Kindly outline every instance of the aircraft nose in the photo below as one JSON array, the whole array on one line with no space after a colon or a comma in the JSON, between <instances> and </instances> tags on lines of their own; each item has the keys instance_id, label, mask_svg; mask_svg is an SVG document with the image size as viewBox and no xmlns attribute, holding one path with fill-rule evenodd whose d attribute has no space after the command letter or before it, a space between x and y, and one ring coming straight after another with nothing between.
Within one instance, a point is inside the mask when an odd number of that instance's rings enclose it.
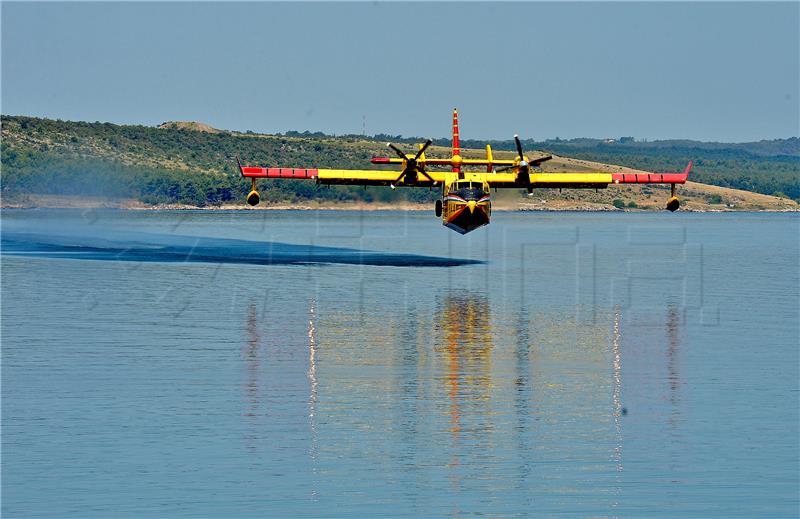
<instances>
[{"instance_id":1,"label":"aircraft nose","mask_svg":"<svg viewBox=\"0 0 800 519\"><path fill-rule=\"evenodd\" d=\"M471 214L474 212L477 202L474 200L470 200L467 205Z\"/></svg>"}]
</instances>

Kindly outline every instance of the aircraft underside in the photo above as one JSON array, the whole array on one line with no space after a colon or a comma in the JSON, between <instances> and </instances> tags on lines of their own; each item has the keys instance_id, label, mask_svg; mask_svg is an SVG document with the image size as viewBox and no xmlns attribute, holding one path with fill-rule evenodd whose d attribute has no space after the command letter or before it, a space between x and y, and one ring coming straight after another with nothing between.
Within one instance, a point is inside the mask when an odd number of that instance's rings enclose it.
<instances>
[{"instance_id":1,"label":"aircraft underside","mask_svg":"<svg viewBox=\"0 0 800 519\"><path fill-rule=\"evenodd\" d=\"M450 219L443 219L443 224L447 227L463 235L490 223L490 218L486 211L477 207L471 212L468 207L464 207L453 215Z\"/></svg>"}]
</instances>

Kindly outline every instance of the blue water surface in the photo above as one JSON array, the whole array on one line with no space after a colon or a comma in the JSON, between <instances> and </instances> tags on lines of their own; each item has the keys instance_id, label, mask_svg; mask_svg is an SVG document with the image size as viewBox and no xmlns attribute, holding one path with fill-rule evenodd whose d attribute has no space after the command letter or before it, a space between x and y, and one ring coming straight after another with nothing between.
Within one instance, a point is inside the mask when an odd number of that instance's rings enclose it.
<instances>
[{"instance_id":1,"label":"blue water surface","mask_svg":"<svg viewBox=\"0 0 800 519\"><path fill-rule=\"evenodd\" d=\"M2 211L2 513L4 517L373 517L385 516L734 517L793 517L800 516L798 442L800 310L800 218L790 214L659 214L496 213L491 226L462 237L442 227L430 212L230 212Z\"/></svg>"}]
</instances>

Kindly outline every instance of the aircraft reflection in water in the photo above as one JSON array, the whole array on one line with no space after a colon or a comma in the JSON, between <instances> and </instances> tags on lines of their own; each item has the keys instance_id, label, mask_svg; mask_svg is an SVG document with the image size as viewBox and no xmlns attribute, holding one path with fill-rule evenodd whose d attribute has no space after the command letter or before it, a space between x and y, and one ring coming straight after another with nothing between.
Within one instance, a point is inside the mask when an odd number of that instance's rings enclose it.
<instances>
[{"instance_id":1,"label":"aircraft reflection in water","mask_svg":"<svg viewBox=\"0 0 800 519\"><path fill-rule=\"evenodd\" d=\"M450 405L450 431L452 435L453 458L451 462L452 467L459 465L457 449L462 428L462 408L468 404L471 408L478 407L484 418L469 426L475 431L485 431L491 429L489 402L491 395L491 358L493 347L488 300L485 295L472 293L465 291L453 291L444 296L441 305L437 310L436 321L440 335L435 342L435 352L444 364L444 375L439 377L446 387Z\"/></svg>"},{"instance_id":2,"label":"aircraft reflection in water","mask_svg":"<svg viewBox=\"0 0 800 519\"><path fill-rule=\"evenodd\" d=\"M618 305L614 311L613 327L612 334L612 357L613 379L613 390L612 394L614 429L615 435L615 443L613 455L617 473L615 479L617 485L614 490L614 494L616 499L612 506L615 508L619 506L619 498L622 492L621 482L621 474L624 469L622 457L623 438L621 417L623 413L622 398L622 371L620 335L620 324L621 312Z\"/></svg>"},{"instance_id":3,"label":"aircraft reflection in water","mask_svg":"<svg viewBox=\"0 0 800 519\"><path fill-rule=\"evenodd\" d=\"M681 444L681 423L680 390L682 383L680 367L680 346L681 326L680 313L676 307L672 306L667 310L666 324L667 346L666 350L667 362L667 375L670 399L669 429L672 445ZM684 458L680 449L671 449L672 467L669 467L674 471Z\"/></svg>"},{"instance_id":4,"label":"aircraft reflection in water","mask_svg":"<svg viewBox=\"0 0 800 519\"><path fill-rule=\"evenodd\" d=\"M451 493L468 493L500 481L511 481L510 489L526 495L544 479L569 492L604 490L597 499L613 507L625 502L624 448L641 456L640 437L656 432L674 439L680 430L680 315L676 308L667 308L657 327L641 327L625 322L625 310L616 306L590 326L564 314L532 309L523 302L517 312L493 312L487 294L478 290L441 291L430 309L421 301L410 301L396 319L385 321L339 309L329 313L320 312L318 301L309 302L306 316L279 330L288 349L265 348L255 304L246 311L242 356L244 369L243 416L247 423L246 449L260 439L266 461L283 426L292 425L292 441L303 449L292 455L293 464L306 467L312 500L324 499L328 475L349 457L368 458L392 474L375 476L375 484L425 486L434 475L418 468L445 467ZM586 479L576 482L571 471L556 467L566 460L585 460ZM279 413L260 408L259 400L282 403ZM672 408L672 414L652 409L654 402L667 402ZM681 462L677 444L665 472ZM259 384L272 380L268 395L259 395ZM403 460L397 467L390 460Z\"/></svg>"},{"instance_id":5,"label":"aircraft reflection in water","mask_svg":"<svg viewBox=\"0 0 800 519\"><path fill-rule=\"evenodd\" d=\"M680 327L680 316L677 308L672 306L667 310L666 331L668 340L667 349L668 364L667 364L670 389L670 401L675 406L679 401L679 389L681 384L678 359L680 340L679 341Z\"/></svg>"},{"instance_id":6,"label":"aircraft reflection in water","mask_svg":"<svg viewBox=\"0 0 800 519\"><path fill-rule=\"evenodd\" d=\"M316 500L318 492L319 483L316 480L319 474L319 469L317 465L319 454L319 445L317 425L318 381L317 377L316 356L317 352L316 331L316 303L313 299L309 305L308 338L308 369L307 373L309 385L308 415L310 431L310 439L309 454L312 466L311 468L314 479L311 491L311 497Z\"/></svg>"},{"instance_id":7,"label":"aircraft reflection in water","mask_svg":"<svg viewBox=\"0 0 800 519\"><path fill-rule=\"evenodd\" d=\"M682 384L680 364L681 336L681 316L677 307L671 304L666 310L662 327L656 316L654 326L644 326L633 324L626 328L622 311L618 306L614 311L612 338L613 390L612 394L614 426L616 439L613 457L617 469L615 495L618 499L614 506L618 505L622 496L623 448L625 437L622 424L629 419L638 420L637 429L644 420L660 434L666 434L668 438L658 438L655 434L648 437L648 445L654 442L670 452L670 463L668 467L654 467L660 474L672 474L674 481L685 456L681 449L680 427L681 423L680 390ZM655 401L669 402L669 412L640 417ZM626 373L628 391L624 395L623 373ZM636 418L625 418L630 409L636 414ZM636 430L634 437L641 432Z\"/></svg>"},{"instance_id":8,"label":"aircraft reflection in water","mask_svg":"<svg viewBox=\"0 0 800 519\"><path fill-rule=\"evenodd\" d=\"M258 428L255 422L259 414L260 400L259 389L261 337L258 328L258 318L256 305L251 303L248 308L245 326L246 340L241 352L244 359L246 376L244 384L245 398L246 405L243 414L251 424L252 428ZM258 436L255 430L247 434L245 439L248 450L254 450Z\"/></svg>"}]
</instances>

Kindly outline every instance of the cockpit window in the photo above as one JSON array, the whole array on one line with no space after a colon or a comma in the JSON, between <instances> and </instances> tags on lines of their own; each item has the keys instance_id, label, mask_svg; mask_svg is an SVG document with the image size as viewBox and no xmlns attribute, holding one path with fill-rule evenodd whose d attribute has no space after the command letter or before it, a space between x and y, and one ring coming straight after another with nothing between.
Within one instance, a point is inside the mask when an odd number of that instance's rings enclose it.
<instances>
[{"instance_id":1,"label":"cockpit window","mask_svg":"<svg viewBox=\"0 0 800 519\"><path fill-rule=\"evenodd\" d=\"M457 189L478 189L482 188L482 184L479 182L465 181L461 181L457 183Z\"/></svg>"},{"instance_id":2,"label":"cockpit window","mask_svg":"<svg viewBox=\"0 0 800 519\"><path fill-rule=\"evenodd\" d=\"M478 181L472 181L462 180L455 183L451 189L456 195L468 200L477 200L488 194L484 187L483 183Z\"/></svg>"}]
</instances>

